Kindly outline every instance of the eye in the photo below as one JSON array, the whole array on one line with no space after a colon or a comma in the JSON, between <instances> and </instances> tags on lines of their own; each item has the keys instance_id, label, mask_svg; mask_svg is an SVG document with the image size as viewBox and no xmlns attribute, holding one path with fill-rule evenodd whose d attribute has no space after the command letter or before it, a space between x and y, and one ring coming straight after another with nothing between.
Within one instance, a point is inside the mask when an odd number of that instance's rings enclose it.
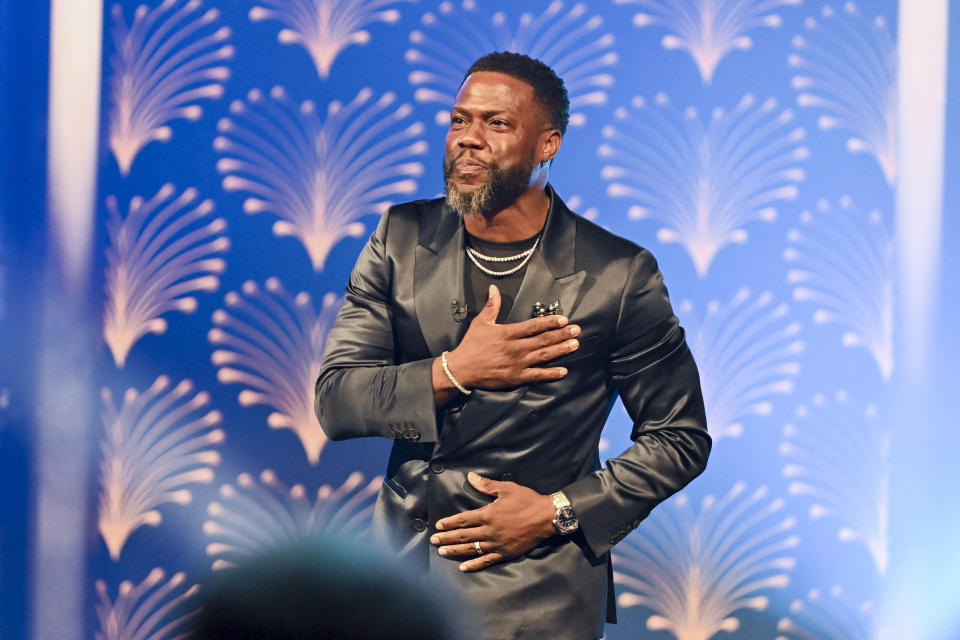
<instances>
[{"instance_id":1,"label":"eye","mask_svg":"<svg viewBox=\"0 0 960 640\"><path fill-rule=\"evenodd\" d=\"M508 126L508 124L506 121L499 119L495 119L490 121L490 125L495 127L499 127L500 128Z\"/></svg>"},{"instance_id":2,"label":"eye","mask_svg":"<svg viewBox=\"0 0 960 640\"><path fill-rule=\"evenodd\" d=\"M456 127L464 125L466 121L463 117L455 115L451 117L450 123L451 127Z\"/></svg>"}]
</instances>

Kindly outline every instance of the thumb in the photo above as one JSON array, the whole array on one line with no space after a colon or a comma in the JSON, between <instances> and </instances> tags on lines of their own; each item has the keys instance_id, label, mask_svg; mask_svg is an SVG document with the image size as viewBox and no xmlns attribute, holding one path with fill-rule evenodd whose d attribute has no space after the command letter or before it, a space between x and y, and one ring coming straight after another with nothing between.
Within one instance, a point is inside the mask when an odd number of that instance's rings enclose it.
<instances>
[{"instance_id":1,"label":"thumb","mask_svg":"<svg viewBox=\"0 0 960 640\"><path fill-rule=\"evenodd\" d=\"M496 285L491 284L488 289L488 300L477 316L479 319L482 315L484 321L495 324L498 316L501 305L501 298L500 293Z\"/></svg>"},{"instance_id":2,"label":"thumb","mask_svg":"<svg viewBox=\"0 0 960 640\"><path fill-rule=\"evenodd\" d=\"M471 485L478 490L489 495L499 496L500 492L500 482L483 477L474 472L469 472L467 478Z\"/></svg>"}]
</instances>

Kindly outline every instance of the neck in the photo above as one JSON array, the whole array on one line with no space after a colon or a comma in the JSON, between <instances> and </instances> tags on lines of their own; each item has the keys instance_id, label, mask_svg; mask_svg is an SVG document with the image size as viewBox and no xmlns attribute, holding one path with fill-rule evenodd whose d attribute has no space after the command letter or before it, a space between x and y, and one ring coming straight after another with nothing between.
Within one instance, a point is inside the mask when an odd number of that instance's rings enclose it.
<instances>
[{"instance_id":1,"label":"neck","mask_svg":"<svg viewBox=\"0 0 960 640\"><path fill-rule=\"evenodd\" d=\"M549 211L550 199L544 188L546 184L540 184L538 180L509 206L502 210L488 215L476 214L464 216L464 224L467 231L478 238L495 242L512 242L527 239L536 234L543 228Z\"/></svg>"}]
</instances>

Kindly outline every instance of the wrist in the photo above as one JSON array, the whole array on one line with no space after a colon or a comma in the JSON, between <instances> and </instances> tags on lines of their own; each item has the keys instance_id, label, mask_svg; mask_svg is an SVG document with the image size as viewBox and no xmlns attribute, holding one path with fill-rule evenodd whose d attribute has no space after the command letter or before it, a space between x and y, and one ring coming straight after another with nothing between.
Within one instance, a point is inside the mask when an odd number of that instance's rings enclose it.
<instances>
[{"instance_id":1,"label":"wrist","mask_svg":"<svg viewBox=\"0 0 960 640\"><path fill-rule=\"evenodd\" d=\"M552 497L548 494L542 494L541 498L542 510L543 515L538 520L542 523L540 537L544 539L558 534L559 532L555 524L555 508Z\"/></svg>"},{"instance_id":2,"label":"wrist","mask_svg":"<svg viewBox=\"0 0 960 640\"><path fill-rule=\"evenodd\" d=\"M443 370L442 367L441 357L438 356L433 360L432 371L433 386L435 391L445 392L452 391L456 392L456 389Z\"/></svg>"},{"instance_id":3,"label":"wrist","mask_svg":"<svg viewBox=\"0 0 960 640\"><path fill-rule=\"evenodd\" d=\"M455 370L460 371L459 367L451 362L452 356L451 352L444 351L439 358L442 370L451 386L458 390L461 393L468 396L472 394L472 390L466 380L459 374L454 372Z\"/></svg>"}]
</instances>

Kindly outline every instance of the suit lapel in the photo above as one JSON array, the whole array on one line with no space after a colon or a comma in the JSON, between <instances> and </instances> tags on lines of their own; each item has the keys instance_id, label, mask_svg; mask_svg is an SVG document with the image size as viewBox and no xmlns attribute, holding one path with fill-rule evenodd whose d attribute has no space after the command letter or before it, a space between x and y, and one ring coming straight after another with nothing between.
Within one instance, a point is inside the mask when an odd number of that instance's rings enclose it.
<instances>
[{"instance_id":1,"label":"suit lapel","mask_svg":"<svg viewBox=\"0 0 960 640\"><path fill-rule=\"evenodd\" d=\"M580 287L587 273L583 271L557 277L551 271L543 255L538 252L531 258L516 298L506 320L509 324L531 319L534 304L538 302L547 305L559 300L563 314L570 316L578 300Z\"/></svg>"},{"instance_id":2,"label":"suit lapel","mask_svg":"<svg viewBox=\"0 0 960 640\"><path fill-rule=\"evenodd\" d=\"M438 223L433 234L428 233L415 248L414 301L416 313L421 330L431 355L435 356L446 350L454 349L465 327L465 314L455 315L455 307L465 305L464 282L464 233L460 217L443 205Z\"/></svg>"},{"instance_id":3,"label":"suit lapel","mask_svg":"<svg viewBox=\"0 0 960 640\"><path fill-rule=\"evenodd\" d=\"M530 318L534 303L540 302L547 305L559 299L564 314L572 318L579 302L580 290L586 275L585 271L575 271L576 229L576 218L548 185L551 198L551 206L540 245L530 260L516 298L507 318L508 323L521 322ZM528 385L508 390L490 391L476 390L464 405L458 420L444 428L444 433L437 450L438 454L450 452L469 442L498 422L527 393ZM463 252L462 235L459 251Z\"/></svg>"},{"instance_id":4,"label":"suit lapel","mask_svg":"<svg viewBox=\"0 0 960 640\"><path fill-rule=\"evenodd\" d=\"M576 218L549 185L548 190L551 200L551 207L539 249L532 257L513 306L507 318L508 323L520 322L531 317L533 305L538 302L548 305L559 299L563 314L569 317L573 314L579 301L579 292L586 275L584 270L576 271Z\"/></svg>"}]
</instances>

